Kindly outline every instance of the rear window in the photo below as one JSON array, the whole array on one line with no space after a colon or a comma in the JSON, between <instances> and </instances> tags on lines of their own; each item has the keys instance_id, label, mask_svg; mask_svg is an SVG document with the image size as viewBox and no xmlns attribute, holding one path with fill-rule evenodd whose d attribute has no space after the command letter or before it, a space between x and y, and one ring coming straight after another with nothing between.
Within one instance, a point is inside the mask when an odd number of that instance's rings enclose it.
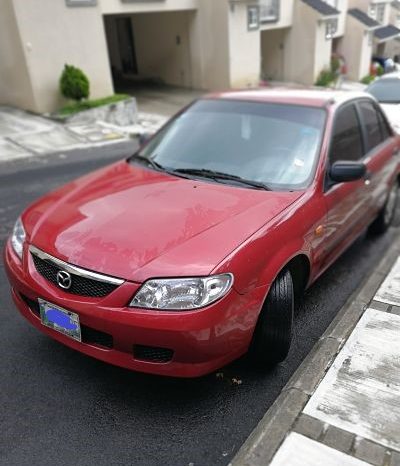
<instances>
[{"instance_id":1,"label":"rear window","mask_svg":"<svg viewBox=\"0 0 400 466\"><path fill-rule=\"evenodd\" d=\"M383 138L377 112L374 106L371 102L363 101L358 104L360 109L363 121L366 129L367 147L367 151L371 150L380 144L383 140Z\"/></svg>"}]
</instances>

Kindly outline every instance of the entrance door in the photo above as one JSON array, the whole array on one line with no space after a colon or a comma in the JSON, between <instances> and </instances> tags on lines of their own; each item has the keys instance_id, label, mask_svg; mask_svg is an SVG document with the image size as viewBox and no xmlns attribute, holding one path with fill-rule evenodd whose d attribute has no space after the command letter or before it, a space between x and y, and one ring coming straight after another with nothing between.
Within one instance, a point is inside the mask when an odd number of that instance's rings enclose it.
<instances>
[{"instance_id":1,"label":"entrance door","mask_svg":"<svg viewBox=\"0 0 400 466\"><path fill-rule=\"evenodd\" d=\"M132 25L131 19L127 17L117 18L117 26L119 47L121 60L121 64L122 70L124 74L138 74L138 71L136 55Z\"/></svg>"}]
</instances>

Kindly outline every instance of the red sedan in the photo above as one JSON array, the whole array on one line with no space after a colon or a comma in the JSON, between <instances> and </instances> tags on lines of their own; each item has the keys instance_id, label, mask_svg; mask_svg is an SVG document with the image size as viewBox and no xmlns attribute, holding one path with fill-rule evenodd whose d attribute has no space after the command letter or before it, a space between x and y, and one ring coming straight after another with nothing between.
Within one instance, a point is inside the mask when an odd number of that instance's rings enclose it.
<instances>
[{"instance_id":1,"label":"red sedan","mask_svg":"<svg viewBox=\"0 0 400 466\"><path fill-rule=\"evenodd\" d=\"M295 297L318 278L367 226L376 233L385 232L394 217L399 183L399 142L375 100L369 95L336 92L259 90L212 95L196 101L168 123L133 156L69 184L35 202L20 217L5 248L5 261L15 303L23 316L38 329L67 346L107 362L138 371L182 377L200 376L215 370L249 351L253 363L267 365L284 360L290 348Z\"/></svg>"}]
</instances>

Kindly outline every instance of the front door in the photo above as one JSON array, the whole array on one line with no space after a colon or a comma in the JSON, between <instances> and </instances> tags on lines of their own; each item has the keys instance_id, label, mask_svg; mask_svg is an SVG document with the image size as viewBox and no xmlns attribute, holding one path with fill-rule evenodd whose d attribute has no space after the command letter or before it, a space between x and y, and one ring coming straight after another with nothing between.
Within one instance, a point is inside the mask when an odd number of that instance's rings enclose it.
<instances>
[{"instance_id":1,"label":"front door","mask_svg":"<svg viewBox=\"0 0 400 466\"><path fill-rule=\"evenodd\" d=\"M370 196L368 183L364 179L351 182L336 183L330 185L328 177L325 192L325 200L328 214L326 231L325 252L325 264L330 263L353 241L368 224L369 218L367 214L369 208ZM361 125L355 103L350 102L338 110L335 120L329 156L329 166L338 161L361 161L364 156L364 146Z\"/></svg>"}]
</instances>

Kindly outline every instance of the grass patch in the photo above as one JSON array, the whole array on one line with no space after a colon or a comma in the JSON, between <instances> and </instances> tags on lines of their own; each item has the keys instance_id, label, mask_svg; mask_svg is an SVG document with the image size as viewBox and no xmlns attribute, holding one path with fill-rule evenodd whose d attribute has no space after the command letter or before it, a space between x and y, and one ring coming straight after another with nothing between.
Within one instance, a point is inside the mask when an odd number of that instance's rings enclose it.
<instances>
[{"instance_id":1,"label":"grass patch","mask_svg":"<svg viewBox=\"0 0 400 466\"><path fill-rule=\"evenodd\" d=\"M99 99L91 100L86 100L70 104L63 107L59 110L58 114L62 116L66 116L74 114L83 111L91 109L109 104L116 103L127 99L131 97L131 96L124 94L116 94L111 96Z\"/></svg>"}]
</instances>

